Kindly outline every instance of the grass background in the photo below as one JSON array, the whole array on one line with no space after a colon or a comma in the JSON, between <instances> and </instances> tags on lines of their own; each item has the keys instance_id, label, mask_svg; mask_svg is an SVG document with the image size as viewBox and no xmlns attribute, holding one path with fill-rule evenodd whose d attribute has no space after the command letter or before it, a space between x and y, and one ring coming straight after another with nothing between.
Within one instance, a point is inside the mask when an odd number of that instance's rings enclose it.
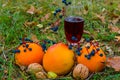
<instances>
[{"instance_id":1,"label":"grass background","mask_svg":"<svg viewBox=\"0 0 120 80\"><path fill-rule=\"evenodd\" d=\"M0 80L11 80L15 79L16 80L34 80L35 78L34 76L26 74L26 72L20 70L14 63L14 54L10 51L13 49L20 43L19 38L22 37L26 37L31 38L31 34L32 34L36 35L39 40L47 39L49 37L57 42L63 41L61 42L66 42L63 27L63 22L64 18L62 18L62 21L59 27L59 30L55 33L50 31L44 32L43 31L43 30L50 25L47 24L52 23L54 23L57 18L52 15L51 18L42 22L39 20L48 13L52 13L54 11L58 8L62 8L64 5L61 0L15 0L0 0ZM76 0L76 3L82 5L83 7L80 12L84 12L85 9L89 13L85 14L81 14L81 15L85 20L85 24L84 28L85 30L90 32L90 34L83 34L83 38L88 38L92 37L97 40L99 40L99 42L110 46L115 53L115 55L119 55L118 48L120 46L116 46L115 41L114 43L115 36L119 35L119 34L115 32L111 32L108 28L108 25L111 24L109 21L114 19L112 13L115 13L116 15L120 15L120 10L118 6L120 3L120 1L118 0ZM104 72L96 73L89 79L92 80L119 80L120 78L120 72L115 72L113 69L105 68ZM36 14L31 15L26 12L30 7L31 5L38 9L38 13ZM40 28L35 25L28 25L27 27L24 25L26 21L31 22L33 21L38 24L42 24L44 26L43 29ZM96 18L95 14L96 14L100 15L101 13L105 18L105 23L101 22L101 20L97 19ZM115 25L120 28L120 21L117 23L113 25ZM107 11L107 13L108 14L103 14L105 12L102 11ZM67 77L66 80L68 80Z\"/></svg>"}]
</instances>

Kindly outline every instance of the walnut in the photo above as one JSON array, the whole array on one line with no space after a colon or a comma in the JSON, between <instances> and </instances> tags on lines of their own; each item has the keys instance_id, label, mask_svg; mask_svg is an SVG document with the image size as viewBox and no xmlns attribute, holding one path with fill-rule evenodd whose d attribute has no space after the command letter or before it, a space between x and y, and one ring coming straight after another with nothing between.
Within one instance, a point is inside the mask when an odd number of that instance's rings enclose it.
<instances>
[{"instance_id":1,"label":"walnut","mask_svg":"<svg viewBox=\"0 0 120 80\"><path fill-rule=\"evenodd\" d=\"M44 72L37 72L35 75L37 79L43 79L47 78Z\"/></svg>"},{"instance_id":2,"label":"walnut","mask_svg":"<svg viewBox=\"0 0 120 80\"><path fill-rule=\"evenodd\" d=\"M38 63L33 63L29 65L27 69L28 74L29 73L33 73L34 74L38 72L43 71L43 67Z\"/></svg>"},{"instance_id":3,"label":"walnut","mask_svg":"<svg viewBox=\"0 0 120 80\"><path fill-rule=\"evenodd\" d=\"M76 79L84 79L88 77L89 73L89 69L85 66L82 64L77 64L77 67L76 65L73 71L73 77Z\"/></svg>"}]
</instances>

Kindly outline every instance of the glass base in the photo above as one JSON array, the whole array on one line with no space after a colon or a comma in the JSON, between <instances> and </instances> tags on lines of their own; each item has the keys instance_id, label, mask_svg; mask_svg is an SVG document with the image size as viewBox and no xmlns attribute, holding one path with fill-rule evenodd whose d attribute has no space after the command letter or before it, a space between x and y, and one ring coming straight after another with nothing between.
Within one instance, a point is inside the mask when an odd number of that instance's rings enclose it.
<instances>
[{"instance_id":1,"label":"glass base","mask_svg":"<svg viewBox=\"0 0 120 80\"><path fill-rule=\"evenodd\" d=\"M68 42L68 45L77 46L79 47L80 46L80 42L76 43L72 43Z\"/></svg>"}]
</instances>

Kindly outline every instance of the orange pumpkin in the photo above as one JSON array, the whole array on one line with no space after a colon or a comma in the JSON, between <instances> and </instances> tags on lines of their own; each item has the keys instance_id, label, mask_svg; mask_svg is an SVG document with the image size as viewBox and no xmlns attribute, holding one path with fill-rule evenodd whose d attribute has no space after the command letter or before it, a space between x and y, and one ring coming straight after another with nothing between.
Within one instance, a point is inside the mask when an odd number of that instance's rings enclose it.
<instances>
[{"instance_id":1,"label":"orange pumpkin","mask_svg":"<svg viewBox=\"0 0 120 80\"><path fill-rule=\"evenodd\" d=\"M15 53L16 53L15 56L15 58L16 64L24 66L27 66L32 63L40 63L41 65L44 53L42 47L36 43L31 42L27 42L25 43L20 45L17 49Z\"/></svg>"},{"instance_id":2,"label":"orange pumpkin","mask_svg":"<svg viewBox=\"0 0 120 80\"><path fill-rule=\"evenodd\" d=\"M88 45L90 46L85 46L81 49L83 50L80 50L81 55L77 56L77 59L78 63L82 64L88 67L89 71L92 72L96 72L100 71L105 67L106 57L102 49L99 49L101 48L93 44Z\"/></svg>"}]
</instances>

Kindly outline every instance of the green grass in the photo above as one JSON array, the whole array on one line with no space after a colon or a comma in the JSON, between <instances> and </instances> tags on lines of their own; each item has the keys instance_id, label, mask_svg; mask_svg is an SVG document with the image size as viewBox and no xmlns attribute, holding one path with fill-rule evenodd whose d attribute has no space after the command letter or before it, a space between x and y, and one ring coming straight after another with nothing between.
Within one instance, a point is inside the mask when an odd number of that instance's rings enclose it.
<instances>
[{"instance_id":1,"label":"green grass","mask_svg":"<svg viewBox=\"0 0 120 80\"><path fill-rule=\"evenodd\" d=\"M48 23L54 22L57 18L52 15L50 19L43 22L40 22L40 18L44 16L45 14L50 13L56 9L58 8L62 8L64 6L61 2L61 0L16 0L0 0L0 79L11 80L15 79L16 80L22 79L26 80L29 79L33 80L36 78L33 76L28 74L23 71L20 70L18 66L15 65L14 58L14 54L10 51L13 49L18 45L20 41L19 40L20 37L26 37L31 38L31 34L35 34L37 36L39 40L47 39L49 37L48 36L57 42L66 42L63 27L63 20L62 18L62 23L60 24L59 29L57 33L52 32L48 30L46 33L42 31L47 27L49 26ZM111 44L109 43L114 42L115 36L120 34L111 32L110 31L108 28L108 24L110 24L109 20L113 19L112 15L110 14L115 13L116 15L120 15L120 9L118 9L118 4L120 4L120 0L76 0L77 3L80 3L80 1L83 8L81 11L82 13L85 8L89 9L87 14L83 14L81 15L85 20L85 27L84 25L85 30L90 32L90 34L83 34L83 38L88 38L92 37L95 39L100 41L100 43L104 43L110 46L113 50L114 51L116 51L119 46L115 46L115 44ZM115 72L113 71L115 70L106 68L104 72L96 73L94 74L90 80L119 80L120 76L120 74L119 72ZM103 14L105 17L105 24L104 24L98 19L95 18L97 17L93 14L101 14L103 10L104 8L107 12L107 14ZM36 23L43 24L43 29L38 28L36 25L30 26L24 26L25 21L35 21ZM28 10L31 5L32 5L42 13L32 15L27 13L26 11ZM115 25L119 27L120 27L120 23L116 23ZM55 1L56 3L56 5L51 4ZM119 55L119 52L116 54ZM104 2L107 1L107 3Z\"/></svg>"}]
</instances>

